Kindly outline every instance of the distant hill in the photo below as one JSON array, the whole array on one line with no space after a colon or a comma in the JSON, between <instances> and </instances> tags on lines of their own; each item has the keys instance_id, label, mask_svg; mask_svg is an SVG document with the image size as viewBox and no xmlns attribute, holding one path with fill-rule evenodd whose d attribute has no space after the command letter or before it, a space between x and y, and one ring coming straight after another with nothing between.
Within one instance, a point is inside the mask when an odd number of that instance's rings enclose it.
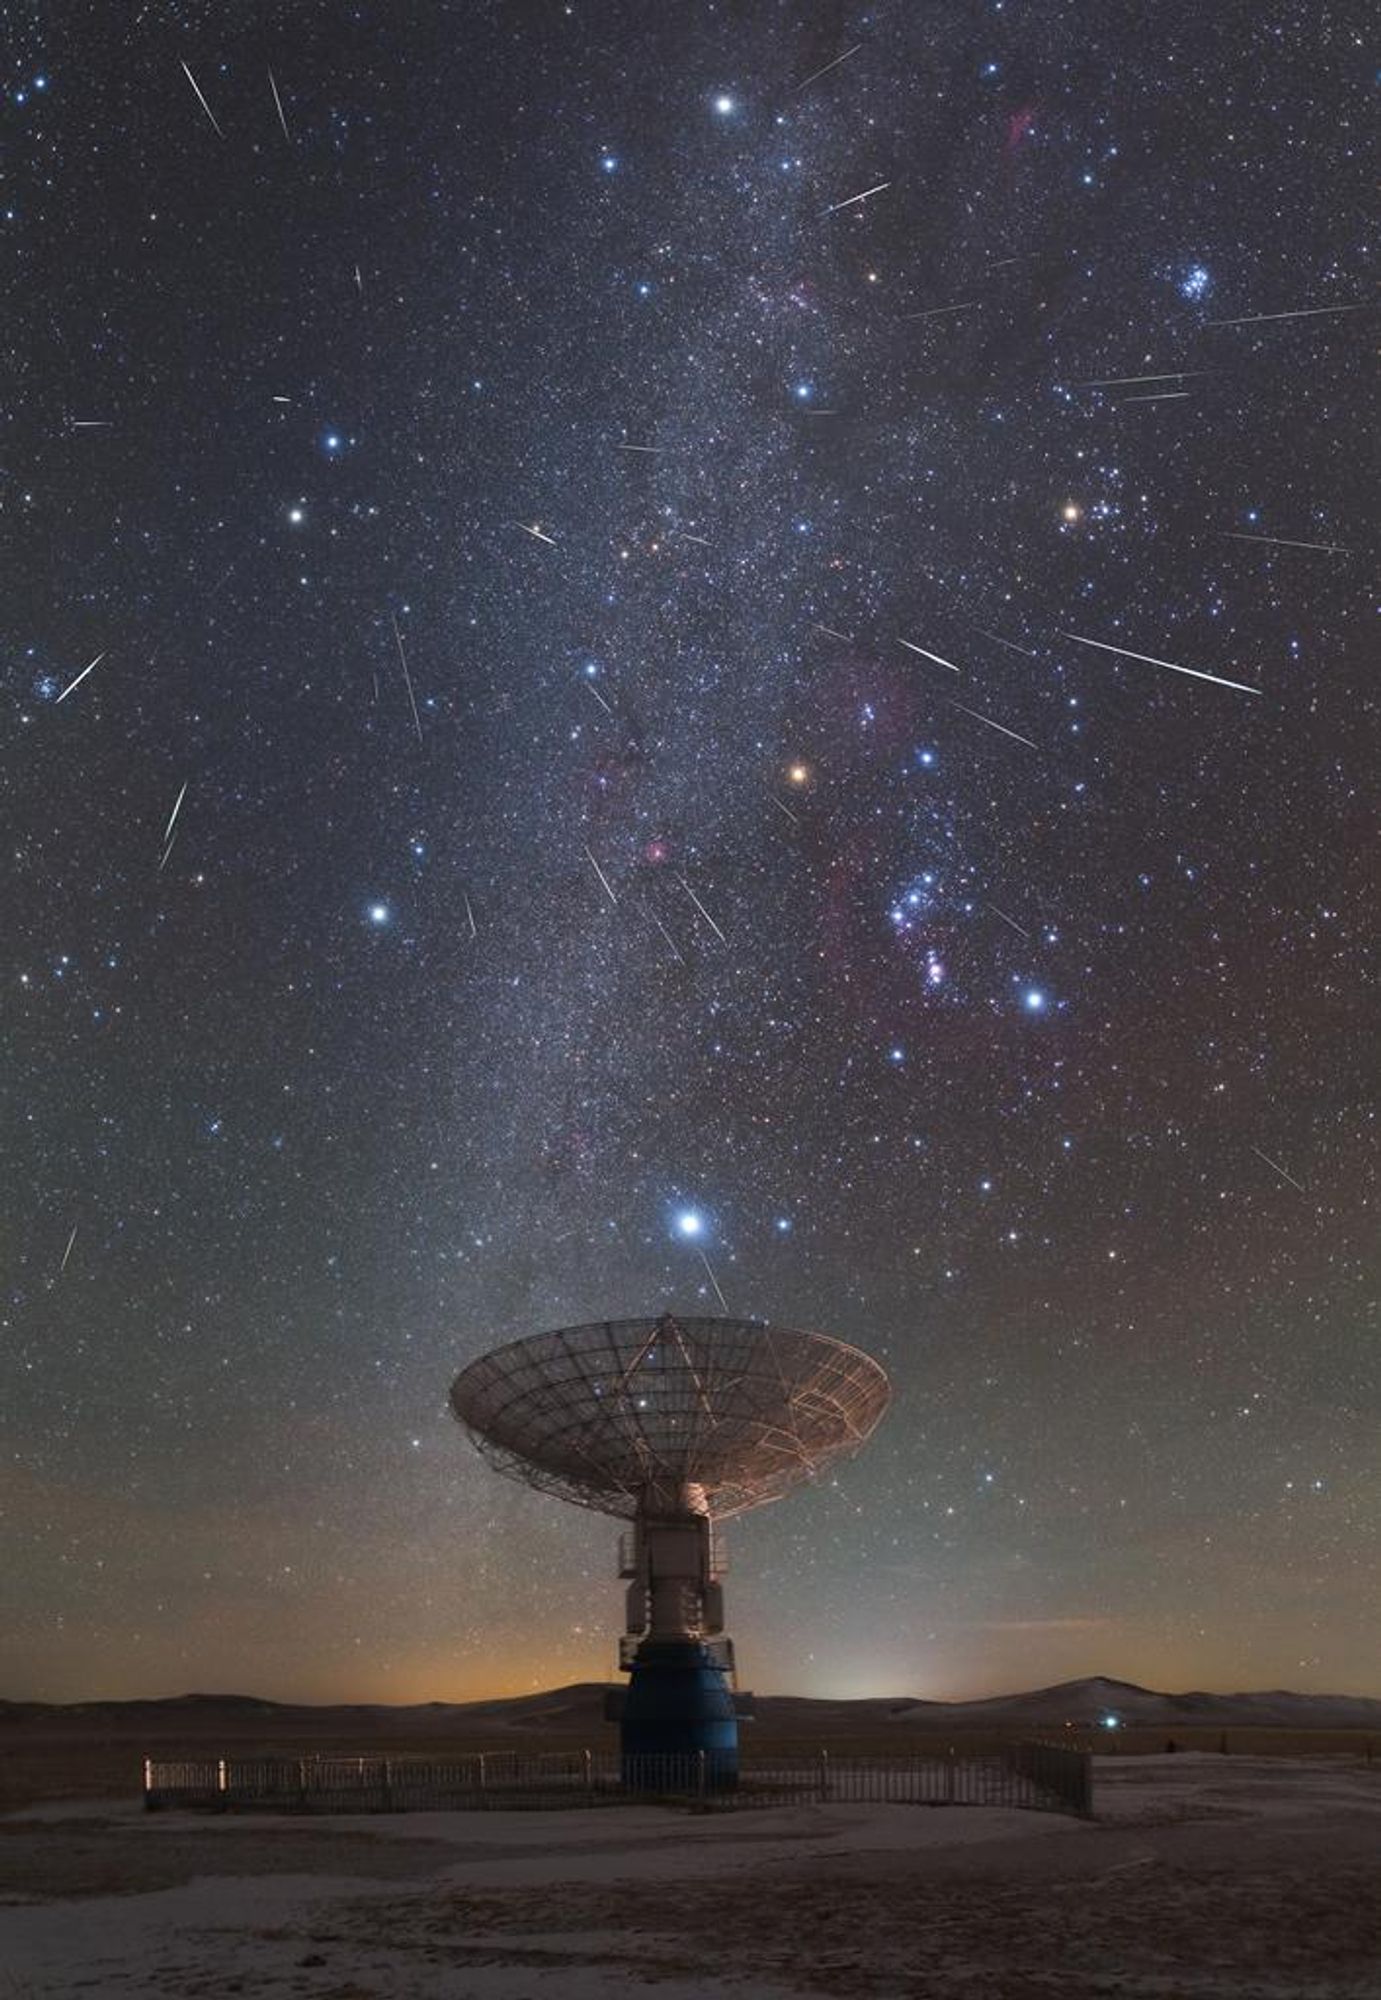
<instances>
[{"instance_id":1,"label":"distant hill","mask_svg":"<svg viewBox=\"0 0 1381 2000\"><path fill-rule=\"evenodd\" d=\"M766 1734L807 1738L870 1734L893 1728L902 1733L1097 1726L1112 1716L1126 1729L1194 1728L1381 1729L1381 1698L1303 1694L1284 1690L1241 1693L1164 1693L1096 1675L1024 1693L953 1703L903 1697L833 1700L792 1696L757 1696L757 1726ZM108 1732L156 1738L224 1729L241 1735L247 1728L298 1729L304 1737L413 1738L469 1736L529 1738L603 1732L604 1683L581 1683L528 1695L466 1703L307 1705L282 1704L246 1695L194 1693L160 1700L58 1704L0 1701L0 1730Z\"/></svg>"},{"instance_id":2,"label":"distant hill","mask_svg":"<svg viewBox=\"0 0 1381 2000\"><path fill-rule=\"evenodd\" d=\"M1100 1724L1110 1717L1127 1727L1157 1727L1176 1723L1186 1727L1331 1728L1381 1728L1381 1698L1303 1694L1286 1691L1231 1693L1162 1693L1123 1681L1096 1676L1024 1693L956 1704L918 1703L899 1714L898 1720L922 1722L943 1720L968 1727L1071 1723L1083 1725Z\"/></svg>"}]
</instances>

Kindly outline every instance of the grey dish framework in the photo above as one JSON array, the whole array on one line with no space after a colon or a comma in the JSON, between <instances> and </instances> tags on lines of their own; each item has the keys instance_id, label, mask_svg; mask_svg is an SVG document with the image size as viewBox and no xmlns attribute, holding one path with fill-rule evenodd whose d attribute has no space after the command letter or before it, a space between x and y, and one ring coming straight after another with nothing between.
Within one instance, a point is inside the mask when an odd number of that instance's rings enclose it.
<instances>
[{"instance_id":1,"label":"grey dish framework","mask_svg":"<svg viewBox=\"0 0 1381 2000\"><path fill-rule=\"evenodd\" d=\"M491 1351L462 1371L450 1391L454 1412L486 1459L505 1475L599 1512L635 1519L652 1505L697 1505L720 1521L774 1500L865 1442L886 1409L890 1389L885 1372L868 1354L838 1339L751 1320L677 1318L667 1314L658 1320L603 1321L524 1338Z\"/></svg>"}]
</instances>

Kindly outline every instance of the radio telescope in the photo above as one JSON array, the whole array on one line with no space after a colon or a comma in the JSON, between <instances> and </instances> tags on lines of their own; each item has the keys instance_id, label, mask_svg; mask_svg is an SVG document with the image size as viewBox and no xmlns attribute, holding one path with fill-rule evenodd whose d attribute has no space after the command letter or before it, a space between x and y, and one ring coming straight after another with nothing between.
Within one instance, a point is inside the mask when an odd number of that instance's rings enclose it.
<instances>
[{"instance_id":1,"label":"radio telescope","mask_svg":"<svg viewBox=\"0 0 1381 2000\"><path fill-rule=\"evenodd\" d=\"M493 1350L463 1370L451 1388L452 1409L483 1456L502 1474L574 1503L633 1523L620 1538L620 1575L629 1585L620 1667L632 1675L620 1722L625 1773L632 1758L705 1752L713 1784L730 1787L738 1774L737 1711L727 1678L734 1668L732 1641L724 1636L722 1543L717 1524L779 1498L866 1442L885 1411L891 1393L883 1367L862 1351L834 1338L754 1321L664 1315L659 1319L598 1322L524 1338Z\"/></svg>"}]
</instances>

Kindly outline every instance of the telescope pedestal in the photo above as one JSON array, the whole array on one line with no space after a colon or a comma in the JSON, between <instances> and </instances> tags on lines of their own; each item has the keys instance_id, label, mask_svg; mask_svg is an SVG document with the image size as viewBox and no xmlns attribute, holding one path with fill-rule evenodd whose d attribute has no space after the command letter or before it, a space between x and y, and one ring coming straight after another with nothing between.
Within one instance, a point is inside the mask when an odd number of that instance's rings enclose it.
<instances>
[{"instance_id":1,"label":"telescope pedestal","mask_svg":"<svg viewBox=\"0 0 1381 2000\"><path fill-rule=\"evenodd\" d=\"M620 1743L624 1782L631 1786L650 1780L665 1782L666 1774L649 1765L640 1769L643 1759L685 1759L685 1787L693 1790L699 1782L700 1752L704 1752L704 1783L706 1790L734 1790L738 1777L738 1727L735 1703L724 1672L707 1647L692 1638L645 1638L637 1652L622 1713Z\"/></svg>"},{"instance_id":2,"label":"telescope pedestal","mask_svg":"<svg viewBox=\"0 0 1381 2000\"><path fill-rule=\"evenodd\" d=\"M608 1701L605 1714L619 1717L625 1786L727 1790L738 1784L738 1697L732 1692L734 1651L725 1629L719 1524L780 1497L866 1441L889 1399L886 1375L877 1362L844 1342L760 1321L661 1317L596 1322L513 1341L468 1364L451 1387L452 1408L479 1449L499 1471L533 1488L632 1523L620 1536L619 1574L628 1586L618 1665L632 1677L624 1702ZM662 1760L662 1772L638 1769L642 1759Z\"/></svg>"}]
</instances>

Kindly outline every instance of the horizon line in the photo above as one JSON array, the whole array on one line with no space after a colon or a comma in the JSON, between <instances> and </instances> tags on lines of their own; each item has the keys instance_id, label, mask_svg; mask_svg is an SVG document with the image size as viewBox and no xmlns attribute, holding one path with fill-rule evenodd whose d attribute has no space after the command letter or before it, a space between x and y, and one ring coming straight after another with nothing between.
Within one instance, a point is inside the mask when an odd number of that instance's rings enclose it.
<instances>
[{"instance_id":1,"label":"horizon line","mask_svg":"<svg viewBox=\"0 0 1381 2000\"><path fill-rule=\"evenodd\" d=\"M947 1695L918 1695L907 1693L845 1694L808 1694L745 1689L759 1700L785 1700L824 1705L855 1705L883 1703L934 1708L954 1708L1033 1698L1065 1690L1087 1689L1100 1684L1167 1701L1206 1696L1224 1700L1284 1697L1303 1702L1363 1701L1381 1704L1381 1692L1364 1693L1335 1689L1319 1692L1283 1686L1247 1688L1203 1685L1164 1690L1108 1674L1094 1673L1036 1685L985 1694ZM95 1694L57 1699L42 1695L0 1695L0 1708L26 1706L69 1708L190 1702L256 1702L283 1708L381 1708L385 1709L468 1708L527 1702L577 1689L625 1688L626 1679L565 1681L516 1693L477 1694L460 1697L434 1696L405 1700L366 1696L294 1697L223 1688L215 1691L187 1687L171 1694Z\"/></svg>"}]
</instances>

